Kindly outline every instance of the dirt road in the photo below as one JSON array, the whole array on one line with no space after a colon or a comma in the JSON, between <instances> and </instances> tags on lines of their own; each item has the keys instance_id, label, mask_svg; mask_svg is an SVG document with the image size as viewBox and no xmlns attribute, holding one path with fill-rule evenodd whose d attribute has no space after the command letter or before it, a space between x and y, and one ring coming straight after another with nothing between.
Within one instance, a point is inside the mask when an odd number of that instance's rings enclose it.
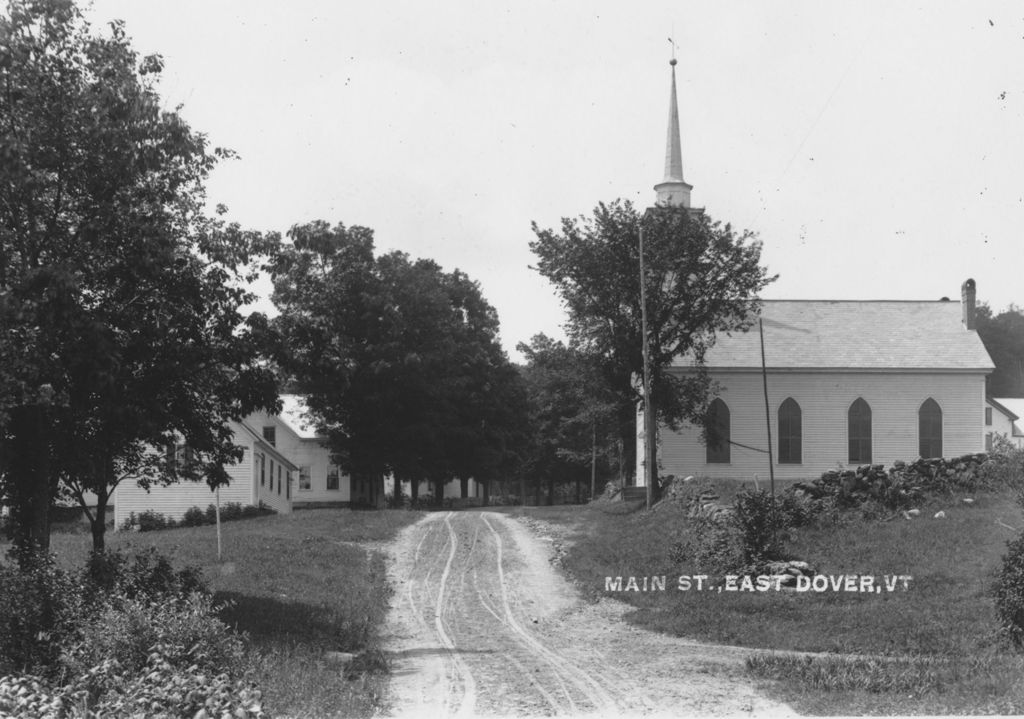
<instances>
[{"instance_id":1,"label":"dirt road","mask_svg":"<svg viewBox=\"0 0 1024 719\"><path fill-rule=\"evenodd\" d=\"M621 620L626 606L608 599L587 604L551 564L551 544L535 536L521 522L494 512L465 511L432 514L404 530L392 545L388 576L396 589L390 610L386 646L395 663L390 698L393 716L424 717L519 716L581 716L792 715L791 709L760 697L742 673L742 651L671 638L633 627Z\"/></svg>"}]
</instances>

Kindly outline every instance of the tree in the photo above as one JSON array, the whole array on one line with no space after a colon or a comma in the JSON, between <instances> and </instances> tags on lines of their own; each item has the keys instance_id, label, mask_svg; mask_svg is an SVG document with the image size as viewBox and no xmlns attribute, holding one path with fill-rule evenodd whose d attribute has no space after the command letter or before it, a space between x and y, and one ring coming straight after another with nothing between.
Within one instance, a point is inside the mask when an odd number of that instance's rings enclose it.
<instances>
[{"instance_id":1,"label":"tree","mask_svg":"<svg viewBox=\"0 0 1024 719\"><path fill-rule=\"evenodd\" d=\"M453 477L486 479L501 469L514 453L523 394L518 377L498 343L498 318L473 281L460 272L444 273L433 260L413 260L399 251L375 257L372 231L363 227L330 226L322 220L290 229L291 246L283 249L269 268L274 281L274 301L282 312L274 322L282 338L281 366L296 379L339 464L355 477L369 477L380 497L385 473L411 480L415 497L420 479L433 481L439 499L445 482Z\"/></svg>"},{"instance_id":2,"label":"tree","mask_svg":"<svg viewBox=\"0 0 1024 719\"><path fill-rule=\"evenodd\" d=\"M1024 310L1012 304L1004 311L996 316L986 304L980 304L977 309L977 330L995 365L995 371L986 377L986 390L988 395L994 397L1024 397Z\"/></svg>"},{"instance_id":3,"label":"tree","mask_svg":"<svg viewBox=\"0 0 1024 719\"><path fill-rule=\"evenodd\" d=\"M529 244L538 259L537 270L555 285L570 315L566 329L573 347L598 357L618 400L619 425L625 447L631 448L636 404L642 400L637 381L643 372L639 266L639 229L644 231L648 325L652 387L650 402L659 421L675 429L683 420L702 425L712 386L702 362L717 333L745 330L758 304L758 292L773 280L760 265L761 245L750 231L738 233L702 213L681 207L659 206L640 215L627 200L598 205L590 218L563 219L560 232L532 225L536 238ZM676 359L684 360L689 371L678 373L668 371ZM653 486L657 492L656 466Z\"/></svg>"},{"instance_id":4,"label":"tree","mask_svg":"<svg viewBox=\"0 0 1024 719\"><path fill-rule=\"evenodd\" d=\"M533 445L525 468L537 481L537 493L543 480L548 484L548 504L553 501L555 482L573 480L576 486L576 501L581 501L581 482L588 477L599 458L603 466L614 466L618 433L616 422L616 399L605 381L596 357L585 355L578 350L541 334L533 337L529 344L519 343L518 349L528 361L523 371L530 399Z\"/></svg>"},{"instance_id":5,"label":"tree","mask_svg":"<svg viewBox=\"0 0 1024 719\"><path fill-rule=\"evenodd\" d=\"M228 481L223 465L238 458L225 421L277 403L274 379L258 358L267 323L260 315L243 320L238 308L253 298L243 287L254 259L271 251L278 238L245 232L205 213L204 181L218 160L232 153L213 149L174 112L163 111L155 88L163 65L159 56L138 58L118 21L106 36L94 34L73 3L63 0L11 1L6 18L0 18L0 158L0 424L0 492L14 512L17 546L28 556L49 546L49 505L59 493L76 498L85 507L85 492L96 493L97 507L86 511L92 523L94 548L102 550L107 501L119 482L134 476L142 484L204 478L213 486ZM188 468L168 465L157 447L184 438L196 459Z\"/></svg>"}]
</instances>

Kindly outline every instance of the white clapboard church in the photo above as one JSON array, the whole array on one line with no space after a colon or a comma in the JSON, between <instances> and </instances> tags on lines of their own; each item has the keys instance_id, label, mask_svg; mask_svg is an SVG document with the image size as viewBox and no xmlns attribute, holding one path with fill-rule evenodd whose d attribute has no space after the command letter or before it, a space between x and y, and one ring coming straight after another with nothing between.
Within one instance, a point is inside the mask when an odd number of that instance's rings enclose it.
<instances>
[{"instance_id":1,"label":"white clapboard church","mask_svg":"<svg viewBox=\"0 0 1024 719\"><path fill-rule=\"evenodd\" d=\"M747 479L769 477L769 422L774 475L782 480L814 477L829 469L942 456L948 457L983 451L986 443L985 376L995 368L975 328L976 286L970 278L961 285L961 301L833 300L764 300L752 331L719 336L704 360L711 377L721 388L708 410L721 441L706 447L700 427L686 426L679 432L660 427L658 453L659 475ZM674 65L673 61L665 180L655 186L658 204L690 207L691 186L683 179ZM642 486L645 440L638 412L637 481ZM693 370L686 358L679 357L670 371L683 374ZM759 324L763 326L765 382L763 376Z\"/></svg>"}]
</instances>

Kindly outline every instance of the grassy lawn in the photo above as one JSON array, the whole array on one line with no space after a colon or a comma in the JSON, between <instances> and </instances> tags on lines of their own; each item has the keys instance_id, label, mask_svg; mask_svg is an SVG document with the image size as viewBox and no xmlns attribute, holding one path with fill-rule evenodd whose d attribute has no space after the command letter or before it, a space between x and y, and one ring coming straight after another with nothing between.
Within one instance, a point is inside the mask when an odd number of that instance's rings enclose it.
<instances>
[{"instance_id":1,"label":"grassy lawn","mask_svg":"<svg viewBox=\"0 0 1024 719\"><path fill-rule=\"evenodd\" d=\"M1007 541L1013 538L1024 521L1011 492L977 495L974 505L963 505L958 498L929 501L915 520L854 521L818 529L799 529L787 546L787 551L827 575L911 575L907 589L881 593L677 591L678 576L696 574L695 568L670 560L669 547L687 535L689 521L680 505L664 505L649 513L635 505L598 502L584 507L548 507L510 510L567 527L571 544L562 562L584 592L593 597L606 595L605 577L667 576L667 591L611 593L634 607L627 620L650 629L712 642L759 648L862 655L854 658L796 658L765 653L747 664L754 676L769 682L769 691L803 711L814 714L959 713L1024 713L1024 661L999 641L991 589ZM944 521L931 518L941 508L948 514ZM723 502L736 489L730 485L722 490ZM711 577L709 583L722 585L721 578Z\"/></svg>"},{"instance_id":2,"label":"grassy lawn","mask_svg":"<svg viewBox=\"0 0 1024 719\"><path fill-rule=\"evenodd\" d=\"M366 668L381 665L378 631L386 615L389 593L383 556L365 543L390 539L397 531L422 516L418 512L401 511L304 510L290 515L266 517L223 523L223 562L217 562L215 527L209 526L142 533L108 532L108 547L132 553L154 547L180 565L199 565L219 601L229 603L221 618L249 635L253 647L252 660L271 716L369 716L379 711L387 674L365 670L346 680L339 667L322 661L324 650L346 651L362 655L357 661ZM69 567L81 568L92 544L88 533L55 533L51 544L60 561Z\"/></svg>"}]
</instances>

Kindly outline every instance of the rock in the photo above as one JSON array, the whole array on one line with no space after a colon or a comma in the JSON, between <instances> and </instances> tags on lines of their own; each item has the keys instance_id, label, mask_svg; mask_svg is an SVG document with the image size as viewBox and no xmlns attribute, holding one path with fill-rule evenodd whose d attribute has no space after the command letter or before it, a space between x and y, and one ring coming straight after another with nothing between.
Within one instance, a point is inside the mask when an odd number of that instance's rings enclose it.
<instances>
[{"instance_id":1,"label":"rock","mask_svg":"<svg viewBox=\"0 0 1024 719\"><path fill-rule=\"evenodd\" d=\"M329 662L341 664L347 664L354 660L356 655L348 652L334 651L325 651L323 657L324 659Z\"/></svg>"},{"instance_id":2,"label":"rock","mask_svg":"<svg viewBox=\"0 0 1024 719\"><path fill-rule=\"evenodd\" d=\"M943 511L938 511L934 516L935 519L945 519L947 514Z\"/></svg>"},{"instance_id":3,"label":"rock","mask_svg":"<svg viewBox=\"0 0 1024 719\"><path fill-rule=\"evenodd\" d=\"M965 504L970 505L974 503L974 499L969 497L966 497L961 500L963 504Z\"/></svg>"},{"instance_id":4,"label":"rock","mask_svg":"<svg viewBox=\"0 0 1024 719\"><path fill-rule=\"evenodd\" d=\"M695 481L695 477L691 475L688 475L682 479L683 484L684 483L689 483Z\"/></svg>"},{"instance_id":5,"label":"rock","mask_svg":"<svg viewBox=\"0 0 1024 719\"><path fill-rule=\"evenodd\" d=\"M904 511L903 510L902 515L904 519L908 520L912 519L912 517L908 511Z\"/></svg>"},{"instance_id":6,"label":"rock","mask_svg":"<svg viewBox=\"0 0 1024 719\"><path fill-rule=\"evenodd\" d=\"M920 515L921 513L920 509L914 508L910 509L906 513L912 517L916 517Z\"/></svg>"}]
</instances>

